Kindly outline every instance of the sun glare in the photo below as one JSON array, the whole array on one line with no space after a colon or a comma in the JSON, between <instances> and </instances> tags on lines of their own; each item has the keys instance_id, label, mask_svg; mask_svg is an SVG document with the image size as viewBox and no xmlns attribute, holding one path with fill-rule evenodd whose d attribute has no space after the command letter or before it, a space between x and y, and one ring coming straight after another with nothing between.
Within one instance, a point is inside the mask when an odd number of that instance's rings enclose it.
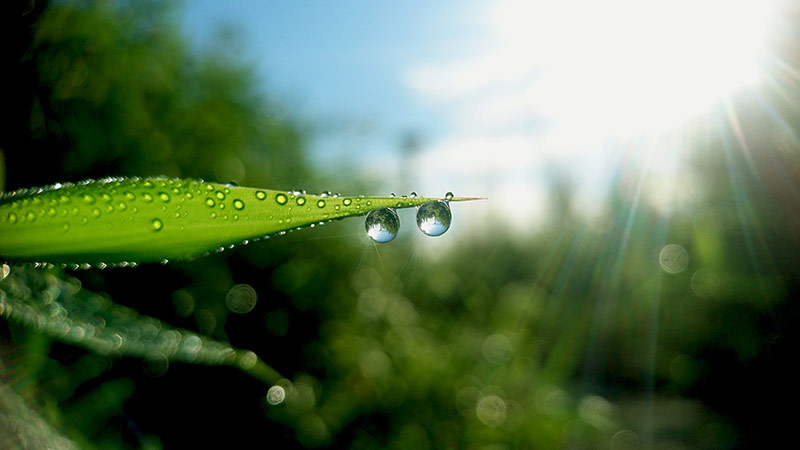
<instances>
[{"instance_id":1,"label":"sun glare","mask_svg":"<svg viewBox=\"0 0 800 450\"><path fill-rule=\"evenodd\" d=\"M492 5L486 17L488 33L492 40L489 50L466 59L425 65L410 71L409 84L434 99L463 101L467 98L479 98L480 107L463 109L461 118L468 121L486 121L486 110L496 113L490 118L496 121L508 116L533 115L583 130L615 136L660 130L671 127L692 115L706 110L720 97L759 80L759 65L770 15L775 0L684 0L662 1L613 0L605 2L570 0L561 2L511 0Z\"/></svg>"},{"instance_id":2,"label":"sun glare","mask_svg":"<svg viewBox=\"0 0 800 450\"><path fill-rule=\"evenodd\" d=\"M542 1L510 0L488 4L480 18L486 37L479 51L452 59L438 60L412 67L407 76L408 85L428 101L443 107L453 126L416 163L421 180L432 179L458 165L466 165L458 174L473 173L468 185L453 188L474 191L480 182L494 188L485 194L499 204L504 192L532 183L546 167L566 168L577 181L578 196L587 195L586 204L597 203L620 155L620 142L649 142L675 134L680 137L686 122L714 108L715 104L740 89L758 84L762 78L761 65L765 60L769 26L780 0L611 0L603 2L588 0ZM526 225L532 222L533 208L501 207L514 211L512 221ZM666 171L675 165L652 161L647 176ZM672 193L663 182L657 190L666 200ZM680 151L684 146L675 144L673 151Z\"/></svg>"},{"instance_id":3,"label":"sun glare","mask_svg":"<svg viewBox=\"0 0 800 450\"><path fill-rule=\"evenodd\" d=\"M607 2L577 1L536 3L510 2L498 8L493 16L493 27L510 47L506 50L531 61L531 68L541 70L541 76L533 80L529 94L542 113L572 122L576 120L584 125L594 124L613 134L652 131L672 126L694 114L705 110L716 100L738 88L755 83L759 77L759 64L771 2L755 0L682 0L663 2L618 0Z\"/></svg>"}]
</instances>

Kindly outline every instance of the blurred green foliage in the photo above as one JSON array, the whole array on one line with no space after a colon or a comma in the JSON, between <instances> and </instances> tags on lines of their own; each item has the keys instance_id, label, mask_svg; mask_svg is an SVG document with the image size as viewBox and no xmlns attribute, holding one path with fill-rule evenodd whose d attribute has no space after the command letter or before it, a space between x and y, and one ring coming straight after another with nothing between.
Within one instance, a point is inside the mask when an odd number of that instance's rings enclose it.
<instances>
[{"instance_id":1,"label":"blurred green foliage","mask_svg":"<svg viewBox=\"0 0 800 450\"><path fill-rule=\"evenodd\" d=\"M154 374L141 360L97 355L44 337L34 329L3 321L0 358L0 417L26 417L34 410L48 425L36 429L42 439L56 439L59 433L88 448L242 447L246 446L362 448L769 448L792 436L792 415L782 411L798 394L790 363L795 353L800 232L800 153L797 67L798 43L789 41L770 64L771 85L723 104L715 121L692 123L682 170L673 182L693 187L685 198L660 198L646 180L648 144L634 142L618 167L599 219L591 222L575 212L568 183L555 182L552 222L538 234L524 234L498 224L432 259L412 243L395 242L376 251L358 238L351 223L330 224L187 263L76 273L83 287L166 322L253 350L284 376L285 402L271 406L265 399L268 386L230 368L174 364ZM193 51L178 33L174 12L164 1L24 3L2 7L12 38L3 53L9 110L20 112L3 124L0 145L5 155L7 189L101 176L159 174L236 181L246 185L322 189L314 180L335 178L335 174L312 172L303 152L308 128L259 91L253 70L232 55ZM258 305L246 314L231 314L224 304L227 292L241 282L258 292ZM0 426L0 443L17 443L6 427Z\"/></svg>"}]
</instances>

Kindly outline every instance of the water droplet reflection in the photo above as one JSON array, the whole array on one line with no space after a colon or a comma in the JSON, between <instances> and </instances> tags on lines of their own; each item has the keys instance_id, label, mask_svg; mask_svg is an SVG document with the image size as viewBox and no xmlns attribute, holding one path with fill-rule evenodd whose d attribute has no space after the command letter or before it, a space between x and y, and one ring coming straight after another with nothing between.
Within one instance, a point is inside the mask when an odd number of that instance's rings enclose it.
<instances>
[{"instance_id":1,"label":"water droplet reflection","mask_svg":"<svg viewBox=\"0 0 800 450\"><path fill-rule=\"evenodd\" d=\"M442 235L449 229L452 218L451 211L446 201L438 201L426 204L418 208L417 213L416 220L418 228L425 234L433 237Z\"/></svg>"},{"instance_id":2,"label":"water droplet reflection","mask_svg":"<svg viewBox=\"0 0 800 450\"><path fill-rule=\"evenodd\" d=\"M390 241L396 237L399 229L399 219L397 213L389 208L371 211L366 217L365 224L365 229L368 236L374 241L380 243L385 243Z\"/></svg>"}]
</instances>

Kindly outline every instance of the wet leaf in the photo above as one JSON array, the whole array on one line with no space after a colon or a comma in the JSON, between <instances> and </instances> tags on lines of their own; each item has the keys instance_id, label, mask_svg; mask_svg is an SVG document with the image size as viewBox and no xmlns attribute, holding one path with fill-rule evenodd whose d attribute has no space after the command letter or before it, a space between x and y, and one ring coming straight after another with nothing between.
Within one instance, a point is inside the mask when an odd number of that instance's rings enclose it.
<instances>
[{"instance_id":1,"label":"wet leaf","mask_svg":"<svg viewBox=\"0 0 800 450\"><path fill-rule=\"evenodd\" d=\"M20 262L93 266L122 265L197 257L221 249L299 228L388 208L404 208L424 205L442 199L419 197L379 197L320 195L232 186L194 180L158 178L114 178L16 191L0 196L0 259L10 262ZM448 201L473 200L456 196Z\"/></svg>"}]
</instances>

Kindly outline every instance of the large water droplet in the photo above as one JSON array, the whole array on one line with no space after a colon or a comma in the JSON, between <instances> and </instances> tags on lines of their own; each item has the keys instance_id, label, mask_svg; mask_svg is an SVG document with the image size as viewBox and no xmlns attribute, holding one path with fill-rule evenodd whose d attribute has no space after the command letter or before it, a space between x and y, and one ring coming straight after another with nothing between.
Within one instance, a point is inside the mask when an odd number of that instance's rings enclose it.
<instances>
[{"instance_id":1,"label":"large water droplet","mask_svg":"<svg viewBox=\"0 0 800 450\"><path fill-rule=\"evenodd\" d=\"M161 201L166 203L170 201L170 196L165 192L161 192L158 194Z\"/></svg>"},{"instance_id":2,"label":"large water droplet","mask_svg":"<svg viewBox=\"0 0 800 450\"><path fill-rule=\"evenodd\" d=\"M148 193L144 193L143 195L142 193L142 199L146 202L152 202L153 198L153 196L152 195Z\"/></svg>"},{"instance_id":3,"label":"large water droplet","mask_svg":"<svg viewBox=\"0 0 800 450\"><path fill-rule=\"evenodd\" d=\"M399 229L399 219L397 214L393 209L388 208L372 211L366 216L365 225L365 229L368 236L374 241L380 243L385 243L390 241L396 237Z\"/></svg>"},{"instance_id":4,"label":"large water droplet","mask_svg":"<svg viewBox=\"0 0 800 450\"><path fill-rule=\"evenodd\" d=\"M306 202L306 201L305 197L298 197L296 200L297 205L300 206L304 205Z\"/></svg>"},{"instance_id":5,"label":"large water droplet","mask_svg":"<svg viewBox=\"0 0 800 450\"><path fill-rule=\"evenodd\" d=\"M156 218L152 220L151 225L153 230L157 232L158 231L162 230L163 226L163 222L160 219Z\"/></svg>"},{"instance_id":6,"label":"large water droplet","mask_svg":"<svg viewBox=\"0 0 800 450\"><path fill-rule=\"evenodd\" d=\"M210 198L206 198L205 202L207 206L212 208L215 206L215 202L212 198L208 197Z\"/></svg>"},{"instance_id":7,"label":"large water droplet","mask_svg":"<svg viewBox=\"0 0 800 450\"><path fill-rule=\"evenodd\" d=\"M259 200L265 200L267 196L266 192L260 190L255 192L255 197Z\"/></svg>"},{"instance_id":8,"label":"large water droplet","mask_svg":"<svg viewBox=\"0 0 800 450\"><path fill-rule=\"evenodd\" d=\"M317 206L320 208L324 208L325 206L325 201L321 199L317 201Z\"/></svg>"},{"instance_id":9,"label":"large water droplet","mask_svg":"<svg viewBox=\"0 0 800 450\"><path fill-rule=\"evenodd\" d=\"M451 211L446 201L436 201L420 206L417 212L416 221L419 228L426 235L435 237L443 234L449 229L452 218Z\"/></svg>"},{"instance_id":10,"label":"large water droplet","mask_svg":"<svg viewBox=\"0 0 800 450\"><path fill-rule=\"evenodd\" d=\"M453 199L454 195L452 192L447 192L445 196L445 199L448 200L448 201Z\"/></svg>"},{"instance_id":11,"label":"large water droplet","mask_svg":"<svg viewBox=\"0 0 800 450\"><path fill-rule=\"evenodd\" d=\"M244 202L242 200L238 199L234 199L233 201L233 205L235 209L240 210L242 210L245 206Z\"/></svg>"}]
</instances>

